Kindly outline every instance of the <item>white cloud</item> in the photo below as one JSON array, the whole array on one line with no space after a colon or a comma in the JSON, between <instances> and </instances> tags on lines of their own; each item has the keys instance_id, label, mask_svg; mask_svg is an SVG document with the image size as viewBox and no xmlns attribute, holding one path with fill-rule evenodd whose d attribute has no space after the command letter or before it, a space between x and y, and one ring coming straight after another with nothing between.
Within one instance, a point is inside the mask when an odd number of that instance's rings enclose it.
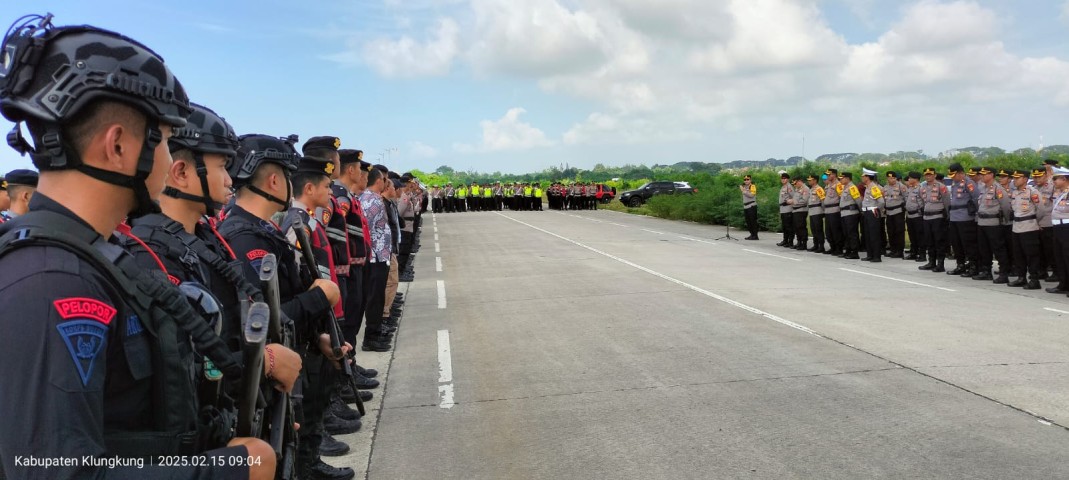
<instances>
[{"instance_id":1,"label":"white cloud","mask_svg":"<svg viewBox=\"0 0 1069 480\"><path fill-rule=\"evenodd\" d=\"M700 133L683 129L678 123L669 119L653 119L641 117L620 117L604 113L596 112L589 115L584 122L575 124L563 136L563 141L566 145L585 144L602 144L606 143L621 144L668 142L697 139L702 137Z\"/></svg>"},{"instance_id":2,"label":"white cloud","mask_svg":"<svg viewBox=\"0 0 1069 480\"><path fill-rule=\"evenodd\" d=\"M430 146L418 141L409 143L408 149L411 156L416 159L426 159L438 157L438 150Z\"/></svg>"},{"instance_id":3,"label":"white cloud","mask_svg":"<svg viewBox=\"0 0 1069 480\"><path fill-rule=\"evenodd\" d=\"M438 21L434 27L427 32L427 39L421 42L406 35L395 40L380 38L363 45L361 49L361 58L372 70L385 77L403 77L440 76L449 73L454 59L459 54L459 27L454 19L445 18ZM352 57L349 55L339 58L343 61Z\"/></svg>"},{"instance_id":4,"label":"white cloud","mask_svg":"<svg viewBox=\"0 0 1069 480\"><path fill-rule=\"evenodd\" d=\"M519 117L527 111L520 107L515 107L508 110L504 116L497 120L486 120L479 122L483 132L482 142L477 145L463 144L459 143L454 145L455 150L462 153L489 152L519 150L524 150L533 148L550 146L555 143L548 139L543 131L525 122L520 121Z\"/></svg>"}]
</instances>

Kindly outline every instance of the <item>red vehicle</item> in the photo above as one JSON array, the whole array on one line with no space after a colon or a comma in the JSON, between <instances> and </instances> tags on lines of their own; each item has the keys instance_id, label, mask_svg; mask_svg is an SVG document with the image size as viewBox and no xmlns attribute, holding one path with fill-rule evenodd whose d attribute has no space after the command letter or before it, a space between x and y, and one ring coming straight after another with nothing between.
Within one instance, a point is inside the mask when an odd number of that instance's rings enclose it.
<instances>
[{"instance_id":1,"label":"red vehicle","mask_svg":"<svg viewBox=\"0 0 1069 480\"><path fill-rule=\"evenodd\" d=\"M615 187L610 187L606 185L602 184L596 184L596 192L595 196L598 202L605 204L610 203L616 195L616 191Z\"/></svg>"}]
</instances>

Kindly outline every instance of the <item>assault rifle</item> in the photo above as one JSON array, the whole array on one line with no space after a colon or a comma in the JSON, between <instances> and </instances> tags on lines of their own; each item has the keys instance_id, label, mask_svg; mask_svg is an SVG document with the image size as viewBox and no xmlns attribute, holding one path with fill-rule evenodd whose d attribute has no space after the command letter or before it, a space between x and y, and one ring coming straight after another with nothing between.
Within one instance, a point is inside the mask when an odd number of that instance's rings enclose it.
<instances>
[{"instance_id":1,"label":"assault rifle","mask_svg":"<svg viewBox=\"0 0 1069 480\"><path fill-rule=\"evenodd\" d=\"M283 480L295 479L296 473L297 434L294 428L294 412L290 394L272 389L264 389L265 396L269 396L267 411L268 429L265 439L272 447L277 457L276 478ZM270 343L277 343L293 350L294 336L292 321L282 322L278 276L278 259L273 253L262 257L259 275L264 301L268 308L267 323L267 337Z\"/></svg>"},{"instance_id":2,"label":"assault rifle","mask_svg":"<svg viewBox=\"0 0 1069 480\"><path fill-rule=\"evenodd\" d=\"M318 267L305 226L301 222L297 222L293 228L303 260L302 265L312 278L324 278ZM330 339L334 357L340 357L342 352L341 336L337 320L332 307L327 311L328 315L325 327ZM350 360L355 359L355 352L350 351L349 355L340 361L343 373L347 381L356 395L356 407L361 416L366 414L364 405L359 396Z\"/></svg>"}]
</instances>

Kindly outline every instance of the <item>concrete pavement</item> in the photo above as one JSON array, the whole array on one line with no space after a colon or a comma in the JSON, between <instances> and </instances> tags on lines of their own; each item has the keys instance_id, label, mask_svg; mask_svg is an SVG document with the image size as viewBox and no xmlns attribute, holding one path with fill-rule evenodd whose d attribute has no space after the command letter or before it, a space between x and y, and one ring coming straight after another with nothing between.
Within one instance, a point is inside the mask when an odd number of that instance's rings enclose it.
<instances>
[{"instance_id":1,"label":"concrete pavement","mask_svg":"<svg viewBox=\"0 0 1069 480\"><path fill-rule=\"evenodd\" d=\"M917 263L890 259L878 265L780 249L771 233L758 242L714 241L723 228L598 211L470 213L427 216L395 351L358 357L363 365L389 367L380 405L351 440L355 454L343 460L370 478L659 478L1069 478L1069 371L1067 298L916 270Z\"/></svg>"}]
</instances>

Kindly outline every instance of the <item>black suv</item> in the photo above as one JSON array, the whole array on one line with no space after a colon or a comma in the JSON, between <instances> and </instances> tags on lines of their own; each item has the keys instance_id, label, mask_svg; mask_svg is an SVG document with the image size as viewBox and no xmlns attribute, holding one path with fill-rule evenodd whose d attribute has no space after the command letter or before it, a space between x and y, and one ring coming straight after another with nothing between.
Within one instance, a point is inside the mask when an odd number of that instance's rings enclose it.
<instances>
[{"instance_id":1,"label":"black suv","mask_svg":"<svg viewBox=\"0 0 1069 480\"><path fill-rule=\"evenodd\" d=\"M632 207L639 207L653 196L663 194L689 194L697 192L697 189L692 188L687 182L658 181L656 182L649 182L634 190L625 192L620 195L620 201L625 205Z\"/></svg>"}]
</instances>

